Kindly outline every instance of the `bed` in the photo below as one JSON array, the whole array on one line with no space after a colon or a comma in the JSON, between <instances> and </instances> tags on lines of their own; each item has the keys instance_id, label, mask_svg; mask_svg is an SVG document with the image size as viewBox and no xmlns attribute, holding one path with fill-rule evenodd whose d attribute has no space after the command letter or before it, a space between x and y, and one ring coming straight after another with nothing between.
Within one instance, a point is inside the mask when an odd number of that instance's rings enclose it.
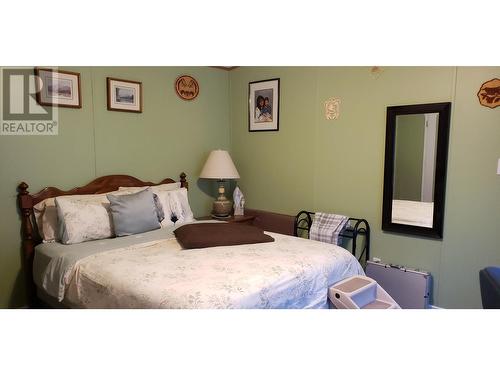
<instances>
[{"instance_id":1,"label":"bed","mask_svg":"<svg viewBox=\"0 0 500 375\"><path fill-rule=\"evenodd\" d=\"M66 191L50 187L32 195L28 191L28 185L22 182L19 186L19 205L22 216L22 236L29 295L31 304L38 307L42 303L57 307L88 308L328 308L327 292L329 286L347 277L364 273L360 263L346 250L337 246L273 232L265 232L273 238L275 242L232 246L221 246L188 250L182 249L173 232L181 224L130 236L111 238L66 245L56 242L42 244L33 215L33 206L47 198L64 195L95 194L114 191L119 187L150 186L175 182L171 179L166 179L157 184L142 181L130 176L115 175L102 177L85 186ZM180 175L180 186L187 188L186 174ZM222 223L218 225L245 225Z\"/></svg>"}]
</instances>

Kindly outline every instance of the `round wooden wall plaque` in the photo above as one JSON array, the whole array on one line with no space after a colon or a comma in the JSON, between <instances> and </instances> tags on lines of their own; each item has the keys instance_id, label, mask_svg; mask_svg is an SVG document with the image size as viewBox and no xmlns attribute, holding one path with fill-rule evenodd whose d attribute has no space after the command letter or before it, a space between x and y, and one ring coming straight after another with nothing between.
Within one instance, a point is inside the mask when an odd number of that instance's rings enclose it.
<instances>
[{"instance_id":1,"label":"round wooden wall plaque","mask_svg":"<svg viewBox=\"0 0 500 375\"><path fill-rule=\"evenodd\" d=\"M487 107L491 108L495 108L500 106L500 79L496 78L482 84L481 88L477 94L480 104Z\"/></svg>"},{"instance_id":2,"label":"round wooden wall plaque","mask_svg":"<svg viewBox=\"0 0 500 375\"><path fill-rule=\"evenodd\" d=\"M199 85L196 79L188 75L182 75L177 78L175 84L175 88L177 95L181 98L185 100L193 100L198 96L199 92Z\"/></svg>"}]
</instances>

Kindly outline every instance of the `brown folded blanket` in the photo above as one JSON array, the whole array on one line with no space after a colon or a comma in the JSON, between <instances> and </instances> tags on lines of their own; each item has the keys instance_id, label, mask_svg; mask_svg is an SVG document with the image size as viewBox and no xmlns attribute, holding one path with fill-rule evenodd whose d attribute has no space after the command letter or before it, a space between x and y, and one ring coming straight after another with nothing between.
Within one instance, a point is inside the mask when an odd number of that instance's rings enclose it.
<instances>
[{"instance_id":1,"label":"brown folded blanket","mask_svg":"<svg viewBox=\"0 0 500 375\"><path fill-rule=\"evenodd\" d=\"M271 236L264 234L262 229L249 225L242 224L206 223L201 223L197 224L187 224L173 231L178 241L184 249L189 249L222 246L226 246L257 243L272 242L275 240Z\"/></svg>"}]
</instances>

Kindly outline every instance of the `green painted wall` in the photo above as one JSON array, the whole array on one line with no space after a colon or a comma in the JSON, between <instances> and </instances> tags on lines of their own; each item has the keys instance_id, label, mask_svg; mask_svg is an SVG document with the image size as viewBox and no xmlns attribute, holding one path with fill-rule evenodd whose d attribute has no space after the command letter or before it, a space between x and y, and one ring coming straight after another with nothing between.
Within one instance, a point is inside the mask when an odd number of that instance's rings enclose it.
<instances>
[{"instance_id":1,"label":"green painted wall","mask_svg":"<svg viewBox=\"0 0 500 375\"><path fill-rule=\"evenodd\" d=\"M64 69L81 73L82 97L83 109L59 109L59 136L0 136L0 211L4 217L0 230L2 246L0 253L0 307L21 306L25 303L20 262L20 222L16 207L16 185L24 179L30 186L30 191L34 192L48 185L70 188L84 184L96 177L108 174L129 174L142 179L156 181L166 177L178 178L179 172L186 171L190 184L190 199L195 214L206 214L211 205L212 186L197 181L197 176L210 150L217 148L229 148L230 135L228 101L229 78L228 72L216 69L195 67L167 68L65 67ZM144 106L142 114L108 111L106 107L106 80L107 76L143 82ZM198 98L190 103L178 98L173 89L175 78L181 74L191 74L199 80L201 89Z\"/></svg>"},{"instance_id":2,"label":"green painted wall","mask_svg":"<svg viewBox=\"0 0 500 375\"><path fill-rule=\"evenodd\" d=\"M482 83L500 75L500 68L446 67L386 67L381 74L373 75L368 67L242 67L230 72L231 141L233 158L242 177L239 182L249 207L293 214L302 209L325 210L368 219L372 228L372 254L388 262L426 269L435 276L434 303L447 308L480 307L478 270L486 265L500 264L500 176L496 175L496 164L500 154L500 108L493 110L479 105L476 94ZM381 219L386 106L453 101L453 109L448 169L444 239L436 240L394 234L381 231ZM276 77L281 78L280 132L248 133L247 82ZM327 121L323 114L323 102L332 96L341 98L341 113L339 120Z\"/></svg>"},{"instance_id":3,"label":"green painted wall","mask_svg":"<svg viewBox=\"0 0 500 375\"><path fill-rule=\"evenodd\" d=\"M425 116L422 114L414 115L399 115L396 119L396 133L394 171L394 199L410 200L417 201L421 201L422 175L422 171L424 147L425 123Z\"/></svg>"}]
</instances>

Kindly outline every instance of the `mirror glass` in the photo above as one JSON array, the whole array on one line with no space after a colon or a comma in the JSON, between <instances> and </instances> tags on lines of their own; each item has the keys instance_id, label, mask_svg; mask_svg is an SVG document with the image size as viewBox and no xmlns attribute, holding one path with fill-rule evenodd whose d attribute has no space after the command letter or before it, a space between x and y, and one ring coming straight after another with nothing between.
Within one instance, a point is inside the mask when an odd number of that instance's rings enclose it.
<instances>
[{"instance_id":1,"label":"mirror glass","mask_svg":"<svg viewBox=\"0 0 500 375\"><path fill-rule=\"evenodd\" d=\"M437 141L437 132L439 120L439 113L418 114L397 115L395 125L395 143L392 212L392 222L402 224L433 228L434 190L434 183Z\"/></svg>"},{"instance_id":2,"label":"mirror glass","mask_svg":"<svg viewBox=\"0 0 500 375\"><path fill-rule=\"evenodd\" d=\"M385 150L383 204L382 211L382 230L438 238L442 238L443 232L446 172L451 106L451 102L440 103L422 104L387 107L386 141Z\"/></svg>"}]
</instances>

